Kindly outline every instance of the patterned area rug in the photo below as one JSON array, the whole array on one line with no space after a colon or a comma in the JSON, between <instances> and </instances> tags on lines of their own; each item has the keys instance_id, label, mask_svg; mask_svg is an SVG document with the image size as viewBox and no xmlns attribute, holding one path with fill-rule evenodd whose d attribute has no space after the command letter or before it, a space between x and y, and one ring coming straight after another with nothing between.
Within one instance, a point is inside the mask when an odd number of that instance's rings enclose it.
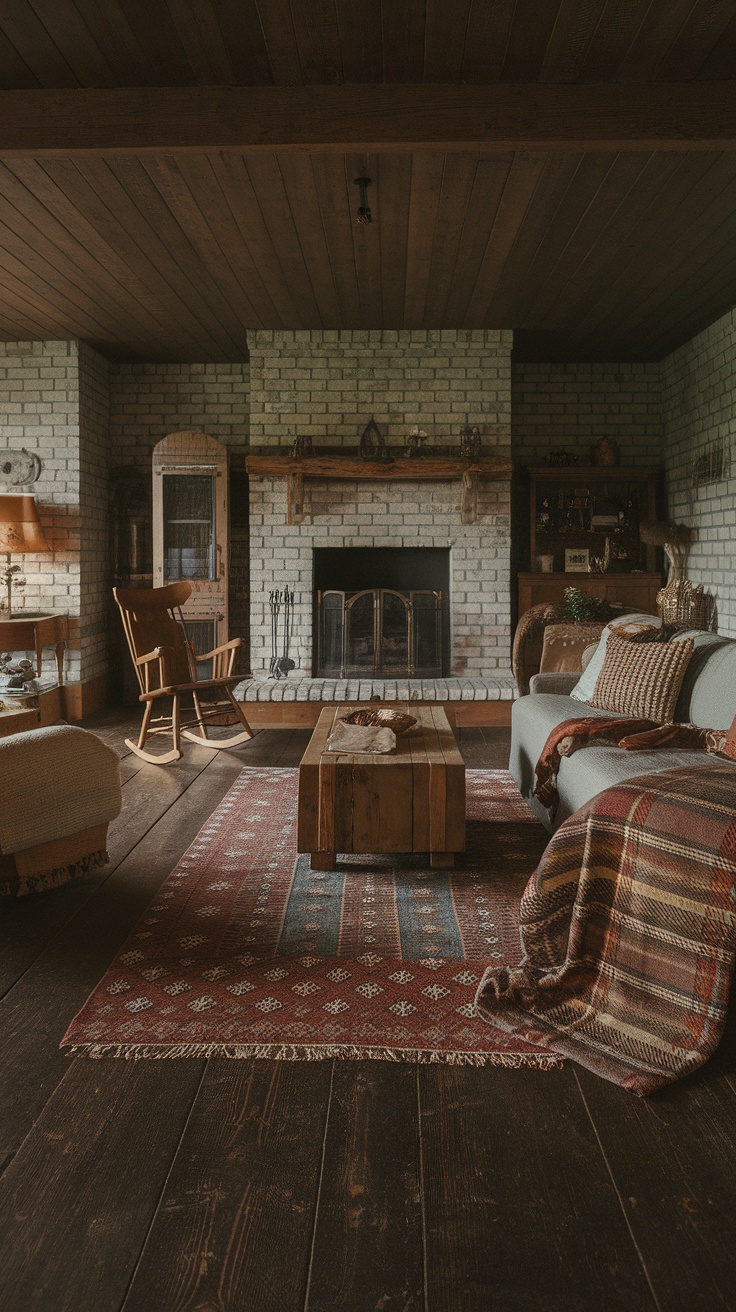
<instances>
[{"instance_id":1,"label":"patterned area rug","mask_svg":"<svg viewBox=\"0 0 736 1312\"><path fill-rule=\"evenodd\" d=\"M559 1057L492 1030L474 1015L474 994L487 964L519 961L518 908L521 895L546 843L544 832L506 771L467 771L468 849L453 871L431 870L423 857L342 857L336 872L311 871L308 857L296 855L297 770L246 768L162 887L148 911L61 1041L74 1054L136 1058L223 1056L292 1059L352 1058L548 1067L560 1065Z\"/></svg>"}]
</instances>

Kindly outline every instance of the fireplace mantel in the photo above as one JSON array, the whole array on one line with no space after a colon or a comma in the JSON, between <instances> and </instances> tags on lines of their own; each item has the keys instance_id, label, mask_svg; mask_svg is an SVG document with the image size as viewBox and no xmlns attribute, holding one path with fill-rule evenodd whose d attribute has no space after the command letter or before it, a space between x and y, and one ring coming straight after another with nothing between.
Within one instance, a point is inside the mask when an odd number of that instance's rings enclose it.
<instances>
[{"instance_id":1,"label":"fireplace mantel","mask_svg":"<svg viewBox=\"0 0 736 1312\"><path fill-rule=\"evenodd\" d=\"M275 454L271 455L253 455L246 458L246 468L250 478L271 477L287 479L287 522L291 524L301 523L304 518L304 479L367 481L459 481L461 485L461 523L475 523L477 515L477 492L479 479L495 481L511 479L512 463L510 458L499 456L483 457L471 462L449 457L423 457L394 459L387 461L367 461L359 457L330 455L301 458Z\"/></svg>"}]
</instances>

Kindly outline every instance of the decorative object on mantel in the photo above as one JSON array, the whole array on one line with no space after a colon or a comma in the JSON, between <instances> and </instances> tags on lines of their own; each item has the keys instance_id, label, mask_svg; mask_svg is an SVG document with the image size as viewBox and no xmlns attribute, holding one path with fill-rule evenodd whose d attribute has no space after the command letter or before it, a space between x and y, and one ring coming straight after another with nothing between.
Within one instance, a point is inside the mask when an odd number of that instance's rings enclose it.
<instances>
[{"instance_id":1,"label":"decorative object on mantel","mask_svg":"<svg viewBox=\"0 0 736 1312\"><path fill-rule=\"evenodd\" d=\"M246 468L250 478L279 477L287 479L287 523L299 523L303 517L303 480L308 477L328 480L445 481L463 480L469 490L467 496L467 514L475 514L472 492L473 482L481 479L494 481L511 480L512 460L505 456L482 457L471 467L459 459L429 456L416 461L392 460L388 454L381 460L359 459L352 455L316 456L310 460L298 461L282 455L255 455L246 457ZM461 520L465 523L475 522L473 518Z\"/></svg>"},{"instance_id":2,"label":"decorative object on mantel","mask_svg":"<svg viewBox=\"0 0 736 1312\"><path fill-rule=\"evenodd\" d=\"M354 185L359 188L359 206L357 212L357 222L362 225L366 225L372 223L372 213L367 201L367 189L371 184L371 178L366 176L362 176L354 179Z\"/></svg>"},{"instance_id":3,"label":"decorative object on mantel","mask_svg":"<svg viewBox=\"0 0 736 1312\"><path fill-rule=\"evenodd\" d=\"M30 485L37 481L42 471L43 466L40 457L34 453L30 453L25 447L18 450L6 449L0 457L0 482L16 487Z\"/></svg>"},{"instance_id":4,"label":"decorative object on mantel","mask_svg":"<svg viewBox=\"0 0 736 1312\"><path fill-rule=\"evenodd\" d=\"M620 453L618 445L614 439L605 436L598 439L593 449L593 462L595 466L602 467L614 467L618 465L620 461Z\"/></svg>"},{"instance_id":5,"label":"decorative object on mantel","mask_svg":"<svg viewBox=\"0 0 736 1312\"><path fill-rule=\"evenodd\" d=\"M360 455L363 460L373 462L391 462L391 457L387 449L382 435L373 417L372 416L360 437Z\"/></svg>"},{"instance_id":6,"label":"decorative object on mantel","mask_svg":"<svg viewBox=\"0 0 736 1312\"><path fill-rule=\"evenodd\" d=\"M577 454L561 449L550 450L547 460L548 465L553 468L564 468L576 466L578 462Z\"/></svg>"},{"instance_id":7,"label":"decorative object on mantel","mask_svg":"<svg viewBox=\"0 0 736 1312\"><path fill-rule=\"evenodd\" d=\"M406 448L404 454L406 458L414 458L423 456L423 444L427 438L427 433L415 424L407 436L406 443Z\"/></svg>"},{"instance_id":8,"label":"decorative object on mantel","mask_svg":"<svg viewBox=\"0 0 736 1312\"><path fill-rule=\"evenodd\" d=\"M269 677L278 678L288 675L295 667L295 662L290 658L289 653L292 632L294 601L294 592L287 587L282 591L273 589L269 594L269 604L271 616L272 636L272 653L269 668ZM284 609L284 624L283 647L279 656L279 621L282 604Z\"/></svg>"},{"instance_id":9,"label":"decorative object on mantel","mask_svg":"<svg viewBox=\"0 0 736 1312\"><path fill-rule=\"evenodd\" d=\"M22 576L20 566L11 564L11 553L45 553L51 550L44 536L37 512L35 496L31 494L8 493L0 495L0 551L6 552L7 562L5 570L0 573L0 579L5 585L7 597L4 605L5 619L12 619L12 598L13 586L25 586L25 580Z\"/></svg>"},{"instance_id":10,"label":"decorative object on mantel","mask_svg":"<svg viewBox=\"0 0 736 1312\"><path fill-rule=\"evenodd\" d=\"M480 429L478 425L473 425L467 424L460 428L460 449L462 457L469 460L475 461L481 453L481 440Z\"/></svg>"},{"instance_id":11,"label":"decorative object on mantel","mask_svg":"<svg viewBox=\"0 0 736 1312\"><path fill-rule=\"evenodd\" d=\"M296 459L307 458L313 458L315 454L314 452L312 436L308 434L306 435L297 435L292 446L292 457Z\"/></svg>"}]
</instances>

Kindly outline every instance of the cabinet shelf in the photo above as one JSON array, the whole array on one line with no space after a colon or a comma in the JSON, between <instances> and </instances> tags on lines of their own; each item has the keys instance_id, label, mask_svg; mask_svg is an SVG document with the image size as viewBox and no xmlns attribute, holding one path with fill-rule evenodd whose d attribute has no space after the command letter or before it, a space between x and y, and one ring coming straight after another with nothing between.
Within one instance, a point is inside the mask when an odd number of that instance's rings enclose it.
<instances>
[{"instance_id":1,"label":"cabinet shelf","mask_svg":"<svg viewBox=\"0 0 736 1312\"><path fill-rule=\"evenodd\" d=\"M649 466L571 466L558 468L538 467L529 468L529 526L530 570L518 574L519 615L538 602L563 603L565 587L577 586L592 594L650 613L656 611L656 595L661 585L657 549L641 543L638 530L640 521L656 518L660 469ZM612 567L604 573L565 569L566 548L601 558L608 537L613 551ZM540 516L595 515L597 504L600 513L620 516L617 522L598 526L539 524ZM537 564L541 556L552 557L552 570L544 570Z\"/></svg>"},{"instance_id":2,"label":"cabinet shelf","mask_svg":"<svg viewBox=\"0 0 736 1312\"><path fill-rule=\"evenodd\" d=\"M553 555L553 570L565 570L565 546L584 549L587 543L595 544L596 554L601 555L607 536L619 558L628 562L627 570L657 570L656 548L644 546L639 537L638 526L642 520L655 518L659 470L652 467L573 466L560 468L534 467L530 469L530 570L534 572L539 555ZM564 519L572 515L588 518L595 513L617 516L610 525L592 525L561 523L548 525L540 521L547 517Z\"/></svg>"},{"instance_id":3,"label":"cabinet shelf","mask_svg":"<svg viewBox=\"0 0 736 1312\"><path fill-rule=\"evenodd\" d=\"M192 584L192 592L182 608L190 639L197 656L228 640L228 451L220 442L206 434L183 431L169 435L156 445L153 454L153 581L156 588L177 580ZM205 666L199 673L209 673Z\"/></svg>"}]
</instances>

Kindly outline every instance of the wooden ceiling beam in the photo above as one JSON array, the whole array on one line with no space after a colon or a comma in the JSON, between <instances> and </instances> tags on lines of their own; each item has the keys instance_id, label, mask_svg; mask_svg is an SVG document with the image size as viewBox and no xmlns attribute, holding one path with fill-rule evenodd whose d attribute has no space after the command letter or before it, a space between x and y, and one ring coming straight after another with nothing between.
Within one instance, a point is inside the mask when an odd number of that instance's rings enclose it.
<instances>
[{"instance_id":1,"label":"wooden ceiling beam","mask_svg":"<svg viewBox=\"0 0 736 1312\"><path fill-rule=\"evenodd\" d=\"M731 80L678 83L435 85L430 84L190 87L0 90L0 158L123 152L232 151L244 153L276 150L334 152L440 149L446 151L684 151L736 149L736 86Z\"/></svg>"}]
</instances>

